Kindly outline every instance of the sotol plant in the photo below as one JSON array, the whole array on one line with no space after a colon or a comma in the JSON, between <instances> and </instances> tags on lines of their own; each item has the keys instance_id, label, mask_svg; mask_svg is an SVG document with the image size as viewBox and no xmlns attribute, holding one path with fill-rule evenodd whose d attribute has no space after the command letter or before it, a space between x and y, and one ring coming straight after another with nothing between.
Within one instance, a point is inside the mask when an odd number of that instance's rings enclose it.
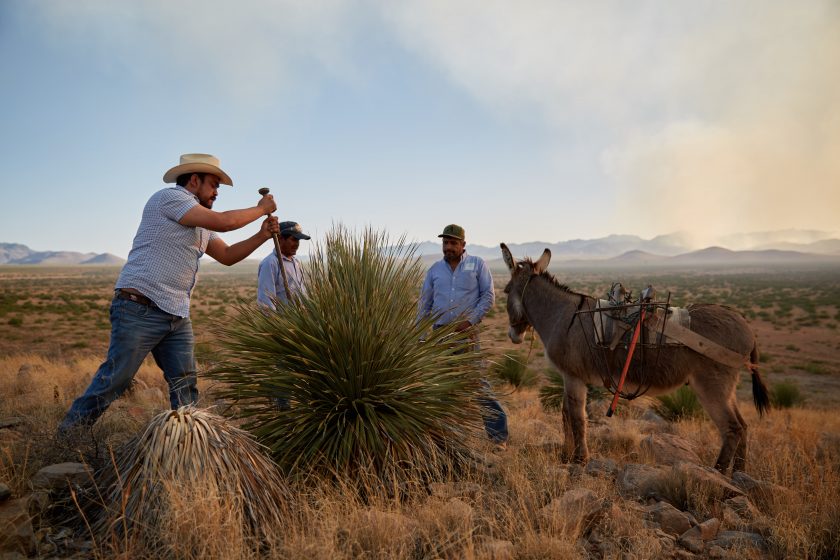
<instances>
[{"instance_id":1,"label":"sotol plant","mask_svg":"<svg viewBox=\"0 0 840 560\"><path fill-rule=\"evenodd\" d=\"M200 547L213 540L212 535L197 535L206 532L203 522L214 512L221 513L232 525L228 528L245 541L255 543L270 541L288 516L292 497L279 469L248 433L234 426L226 419L206 411L187 406L174 411L165 411L154 417L143 432L116 450L111 461L95 476L96 483L83 496L79 503L91 537L102 551L123 549L131 544L137 553L151 557L183 556L183 546ZM185 508L191 509L199 498L202 503L202 514L185 516Z\"/></svg>"},{"instance_id":2,"label":"sotol plant","mask_svg":"<svg viewBox=\"0 0 840 560\"><path fill-rule=\"evenodd\" d=\"M480 386L476 356L466 351L469 342L448 327L432 330L433 317L415 324L418 290L423 273L419 261L401 240L389 246L387 235L369 230L356 234L338 225L311 254L306 276L307 294L273 311L243 306L237 318L221 331L225 360L208 374L223 383L219 396L236 403L232 410L245 420L245 426L269 447L276 461L290 474L365 475L400 483L440 474L444 470L465 465L470 459L469 443L480 428L480 412L475 398ZM277 397L289 404L277 407Z\"/></svg>"}]
</instances>

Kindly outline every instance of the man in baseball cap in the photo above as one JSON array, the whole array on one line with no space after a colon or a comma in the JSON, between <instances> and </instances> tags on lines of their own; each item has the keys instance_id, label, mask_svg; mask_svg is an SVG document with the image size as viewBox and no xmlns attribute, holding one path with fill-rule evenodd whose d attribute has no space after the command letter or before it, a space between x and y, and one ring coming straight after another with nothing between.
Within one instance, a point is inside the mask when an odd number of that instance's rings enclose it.
<instances>
[{"instance_id":1,"label":"man in baseball cap","mask_svg":"<svg viewBox=\"0 0 840 560\"><path fill-rule=\"evenodd\" d=\"M418 321L427 316L438 316L435 328L457 321L456 330L469 332L475 351L479 350L478 325L493 305L495 300L493 280L486 263L478 256L467 255L465 248L465 229L457 224L448 224L438 237L442 239L443 259L433 264L427 272L421 291L418 309ZM501 448L505 448L508 438L507 417L499 402L494 397L486 380L482 380L486 393L480 400L485 428L489 438Z\"/></svg>"},{"instance_id":2,"label":"man in baseball cap","mask_svg":"<svg viewBox=\"0 0 840 560\"><path fill-rule=\"evenodd\" d=\"M276 308L275 303L276 299L287 304L294 296L305 295L304 279L301 264L295 257L301 240L311 240L310 236L304 233L299 223L292 221L284 221L279 223L280 233L279 242L283 267L282 271L276 253L272 252L261 261L258 270L258 292L257 297L258 303L272 309ZM287 286L289 293L285 293Z\"/></svg>"}]
</instances>

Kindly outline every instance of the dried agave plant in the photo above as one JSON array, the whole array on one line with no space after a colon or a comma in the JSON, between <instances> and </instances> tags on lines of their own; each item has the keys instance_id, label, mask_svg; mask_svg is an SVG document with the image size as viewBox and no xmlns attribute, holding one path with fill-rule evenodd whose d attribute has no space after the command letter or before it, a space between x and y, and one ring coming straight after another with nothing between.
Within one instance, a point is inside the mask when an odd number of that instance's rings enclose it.
<instances>
[{"instance_id":1,"label":"dried agave plant","mask_svg":"<svg viewBox=\"0 0 840 560\"><path fill-rule=\"evenodd\" d=\"M307 266L307 295L286 304L279 302L275 311L246 306L221 332L224 359L207 374L221 383L220 396L236 404L231 410L246 420L245 426L270 448L276 461L289 474L364 478L373 485L405 484L467 467L472 460L471 441L480 431L480 410L476 400L480 386L476 355L467 351L469 341L449 327L432 330L433 317L416 323L417 300L423 269L411 246L406 246L403 239L392 245L385 234L367 230L357 235L338 225L326 237L325 246L316 245ZM278 397L289 406L277 407Z\"/></svg>"},{"instance_id":2,"label":"dried agave plant","mask_svg":"<svg viewBox=\"0 0 840 560\"><path fill-rule=\"evenodd\" d=\"M241 523L235 528L241 537L255 547L272 540L286 518L291 502L291 494L278 468L250 434L234 426L226 418L186 405L174 411L162 412L154 417L140 436L128 441L113 454L113 461L96 476L96 488L90 490L82 511L90 532L100 548L124 548L129 542L145 553L165 553L176 556L195 557L197 550L175 552L186 543L196 544L196 533L205 519L220 518ZM184 515L184 511L200 502L202 511L189 521ZM217 535L209 535L206 542L218 541ZM184 526L191 523L194 530Z\"/></svg>"}]
</instances>

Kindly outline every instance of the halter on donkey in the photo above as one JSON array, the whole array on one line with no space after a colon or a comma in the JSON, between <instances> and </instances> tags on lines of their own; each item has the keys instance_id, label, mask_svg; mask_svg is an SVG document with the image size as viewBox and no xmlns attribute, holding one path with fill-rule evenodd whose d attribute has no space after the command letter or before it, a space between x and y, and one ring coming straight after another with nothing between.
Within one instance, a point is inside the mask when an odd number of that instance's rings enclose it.
<instances>
[{"instance_id":1,"label":"halter on donkey","mask_svg":"<svg viewBox=\"0 0 840 560\"><path fill-rule=\"evenodd\" d=\"M602 384L606 376L617 387L621 366L627 362L627 349L622 346L610 350L608 367L590 351L595 331L591 318L596 305L595 298L572 291L546 272L551 255L547 248L536 263L530 260L516 261L506 246L501 244L503 256L512 276L505 289L510 326L509 335L513 343L520 343L527 326L533 326L543 342L548 359L562 373L564 380L563 424L565 454L576 462L587 462L589 455L586 439L586 405L587 384ZM723 363L684 345L663 346L652 350L646 365L627 372L626 387L628 391L637 391L646 386L651 395L667 393L686 383L692 386L702 405L719 430L723 443L714 467L723 472L744 469L747 450L747 426L738 409L735 391L743 364L750 363L754 401L760 415L770 406L767 390L757 370L758 352L754 335L743 317L732 309L717 304L695 304L688 307L691 333L738 356L738 364ZM589 320L577 320L584 314Z\"/></svg>"}]
</instances>

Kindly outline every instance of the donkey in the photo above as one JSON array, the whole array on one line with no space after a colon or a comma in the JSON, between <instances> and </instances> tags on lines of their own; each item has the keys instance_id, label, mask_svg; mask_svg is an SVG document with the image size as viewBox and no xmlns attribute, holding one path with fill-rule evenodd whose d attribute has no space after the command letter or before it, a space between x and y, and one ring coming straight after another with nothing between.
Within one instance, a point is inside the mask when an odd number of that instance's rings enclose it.
<instances>
[{"instance_id":1,"label":"donkey","mask_svg":"<svg viewBox=\"0 0 840 560\"><path fill-rule=\"evenodd\" d=\"M533 326L543 342L547 357L564 377L564 398L562 412L565 456L577 462L585 463L589 457L586 439L586 410L587 384L605 384L604 375L612 377L615 385L628 351L621 346L604 354L589 348L595 335L591 312L576 319L576 312L595 309L596 299L574 292L546 272L552 254L547 248L537 262L527 259L517 262L503 242L500 249L512 276L506 287L510 340L519 344L528 325ZM669 345L647 350L646 368L631 368L625 382L626 390L631 391L647 385L651 395L667 393L686 383L694 389L702 405L717 427L723 442L714 468L722 472L744 470L747 450L747 426L737 407L736 388L739 378L739 368L721 364L682 345ZM769 408L768 390L757 370L758 351L754 335L743 316L730 308L714 304L693 304L688 307L691 330L743 356L745 365L751 369L754 403L761 416Z\"/></svg>"}]
</instances>

